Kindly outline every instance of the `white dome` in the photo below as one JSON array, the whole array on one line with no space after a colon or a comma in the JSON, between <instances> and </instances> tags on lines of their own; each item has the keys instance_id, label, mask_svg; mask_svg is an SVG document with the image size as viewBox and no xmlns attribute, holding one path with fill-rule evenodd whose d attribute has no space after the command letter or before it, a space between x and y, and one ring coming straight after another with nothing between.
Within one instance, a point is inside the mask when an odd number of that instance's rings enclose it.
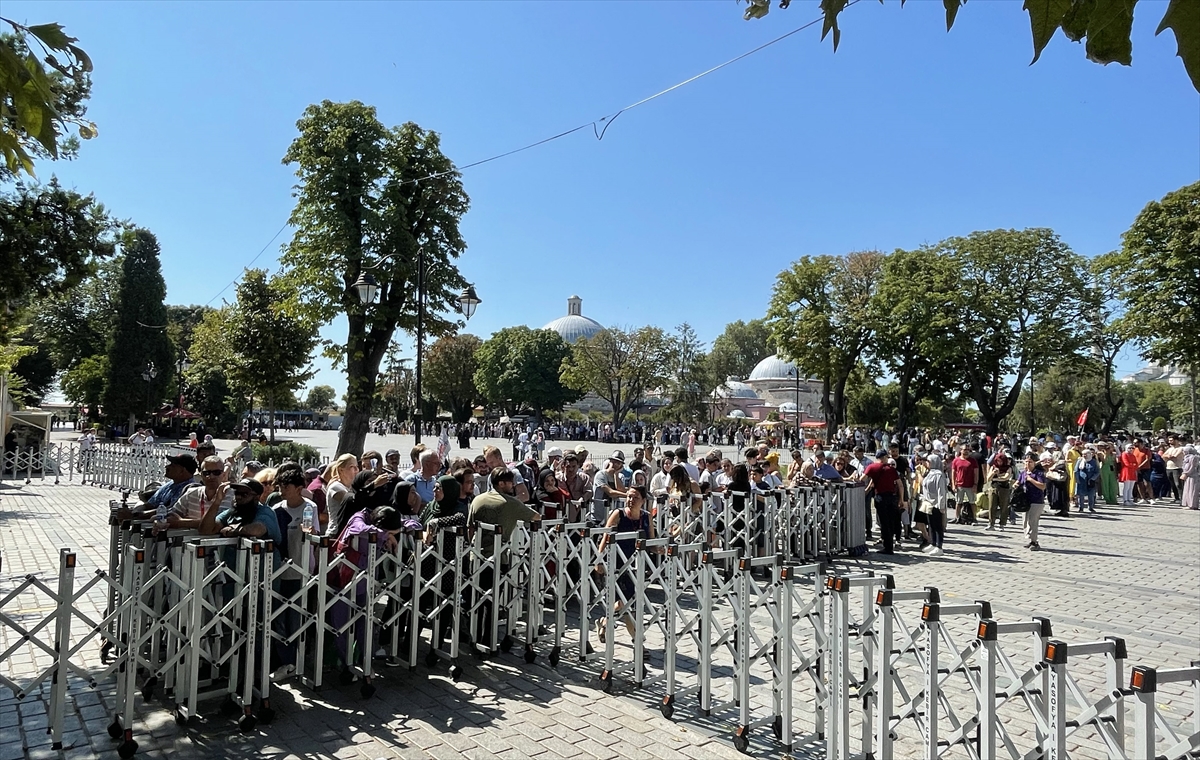
<instances>
[{"instance_id":1,"label":"white dome","mask_svg":"<svg viewBox=\"0 0 1200 760\"><path fill-rule=\"evenodd\" d=\"M604 329L599 323L582 315L581 306L583 301L578 296L574 295L568 299L568 312L566 316L556 319L546 325L542 329L552 330L558 333L564 341L571 345L575 344L580 338L589 339Z\"/></svg>"},{"instance_id":2,"label":"white dome","mask_svg":"<svg viewBox=\"0 0 1200 760\"><path fill-rule=\"evenodd\" d=\"M580 338L589 339L602 330L603 326L591 319L580 315L568 315L559 318L545 325L543 329L555 331L561 336L566 343L572 345Z\"/></svg>"},{"instance_id":3,"label":"white dome","mask_svg":"<svg viewBox=\"0 0 1200 760\"><path fill-rule=\"evenodd\" d=\"M750 373L748 380L753 381L790 379L794 381L796 376L796 370L795 365L780 358L777 353L761 360Z\"/></svg>"},{"instance_id":4,"label":"white dome","mask_svg":"<svg viewBox=\"0 0 1200 760\"><path fill-rule=\"evenodd\" d=\"M741 419L746 417L746 413L740 409L736 409L727 416L730 418Z\"/></svg>"},{"instance_id":5,"label":"white dome","mask_svg":"<svg viewBox=\"0 0 1200 760\"><path fill-rule=\"evenodd\" d=\"M790 402L785 402L779 406L778 410L780 413L793 414L797 411L796 403L788 401Z\"/></svg>"},{"instance_id":6,"label":"white dome","mask_svg":"<svg viewBox=\"0 0 1200 760\"><path fill-rule=\"evenodd\" d=\"M753 388L745 383L731 379L729 379L712 391L712 396L716 398L734 398L757 399L761 398Z\"/></svg>"}]
</instances>

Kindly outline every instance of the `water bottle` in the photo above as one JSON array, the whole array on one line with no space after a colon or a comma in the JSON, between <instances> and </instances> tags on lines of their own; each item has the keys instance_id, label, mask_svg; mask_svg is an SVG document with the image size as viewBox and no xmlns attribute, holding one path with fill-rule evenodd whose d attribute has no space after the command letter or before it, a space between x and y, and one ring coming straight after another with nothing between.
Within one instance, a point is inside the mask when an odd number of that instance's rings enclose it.
<instances>
[{"instance_id":1,"label":"water bottle","mask_svg":"<svg viewBox=\"0 0 1200 760\"><path fill-rule=\"evenodd\" d=\"M165 527L168 514L168 509L165 503L160 503L157 507L155 515L155 524L160 527Z\"/></svg>"},{"instance_id":2,"label":"water bottle","mask_svg":"<svg viewBox=\"0 0 1200 760\"><path fill-rule=\"evenodd\" d=\"M311 532L313 525L314 513L312 504L307 504L302 512L301 529L307 532Z\"/></svg>"}]
</instances>

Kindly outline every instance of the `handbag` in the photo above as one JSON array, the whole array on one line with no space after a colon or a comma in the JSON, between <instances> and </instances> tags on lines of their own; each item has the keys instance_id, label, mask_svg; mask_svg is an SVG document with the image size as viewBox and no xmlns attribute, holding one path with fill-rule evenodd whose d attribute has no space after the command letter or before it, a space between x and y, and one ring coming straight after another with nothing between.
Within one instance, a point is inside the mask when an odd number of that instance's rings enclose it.
<instances>
[{"instance_id":1,"label":"handbag","mask_svg":"<svg viewBox=\"0 0 1200 760\"><path fill-rule=\"evenodd\" d=\"M1016 513L1025 513L1029 511L1030 505L1026 494L1024 488L1019 488L1014 490L1010 498L1009 505L1010 510Z\"/></svg>"}]
</instances>

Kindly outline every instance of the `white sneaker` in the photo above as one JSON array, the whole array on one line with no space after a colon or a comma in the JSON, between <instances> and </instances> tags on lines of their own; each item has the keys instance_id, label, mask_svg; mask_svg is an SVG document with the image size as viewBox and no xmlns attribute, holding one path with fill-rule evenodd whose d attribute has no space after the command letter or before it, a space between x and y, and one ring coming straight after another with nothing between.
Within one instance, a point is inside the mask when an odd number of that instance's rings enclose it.
<instances>
[{"instance_id":1,"label":"white sneaker","mask_svg":"<svg viewBox=\"0 0 1200 760\"><path fill-rule=\"evenodd\" d=\"M945 553L941 548L937 547L933 547L933 551L929 553L932 556L941 556Z\"/></svg>"},{"instance_id":2,"label":"white sneaker","mask_svg":"<svg viewBox=\"0 0 1200 760\"><path fill-rule=\"evenodd\" d=\"M994 531L995 529L995 527L991 525L989 525L984 529L987 531Z\"/></svg>"},{"instance_id":3,"label":"white sneaker","mask_svg":"<svg viewBox=\"0 0 1200 760\"><path fill-rule=\"evenodd\" d=\"M929 545L922 548L921 551L923 554L932 555L936 549L933 545Z\"/></svg>"},{"instance_id":4,"label":"white sneaker","mask_svg":"<svg viewBox=\"0 0 1200 760\"><path fill-rule=\"evenodd\" d=\"M294 673L296 669L294 665L289 664L281 666L271 673L271 680L276 681L283 680Z\"/></svg>"}]
</instances>

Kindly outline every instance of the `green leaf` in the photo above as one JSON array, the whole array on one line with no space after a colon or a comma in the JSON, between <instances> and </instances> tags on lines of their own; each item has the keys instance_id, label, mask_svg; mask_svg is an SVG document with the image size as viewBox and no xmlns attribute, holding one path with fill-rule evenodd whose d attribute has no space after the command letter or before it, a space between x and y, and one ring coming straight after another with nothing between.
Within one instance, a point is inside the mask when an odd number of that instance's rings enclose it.
<instances>
[{"instance_id":1,"label":"green leaf","mask_svg":"<svg viewBox=\"0 0 1200 760\"><path fill-rule=\"evenodd\" d=\"M89 140L94 138L98 135L98 130L95 124L89 121L88 123L79 125L78 129L80 137L85 140Z\"/></svg>"},{"instance_id":2,"label":"green leaf","mask_svg":"<svg viewBox=\"0 0 1200 760\"><path fill-rule=\"evenodd\" d=\"M1080 42L1087 34L1088 24L1097 0L1071 0L1071 7L1063 16L1061 25L1065 35L1073 42Z\"/></svg>"},{"instance_id":3,"label":"green leaf","mask_svg":"<svg viewBox=\"0 0 1200 760\"><path fill-rule=\"evenodd\" d=\"M1177 54L1182 60L1185 68L1195 88L1200 92L1200 5L1193 0L1171 0L1160 24L1156 32L1156 36L1169 27L1174 32L1178 47Z\"/></svg>"},{"instance_id":4,"label":"green leaf","mask_svg":"<svg viewBox=\"0 0 1200 760\"><path fill-rule=\"evenodd\" d=\"M93 65L91 59L84 50L74 45L69 45L68 50L74 57L84 72L89 73L93 71Z\"/></svg>"},{"instance_id":5,"label":"green leaf","mask_svg":"<svg viewBox=\"0 0 1200 760\"><path fill-rule=\"evenodd\" d=\"M48 47L58 50L65 50L69 45L78 39L70 37L63 32L63 27L57 23L28 26L27 31L39 39Z\"/></svg>"},{"instance_id":6,"label":"green leaf","mask_svg":"<svg viewBox=\"0 0 1200 760\"><path fill-rule=\"evenodd\" d=\"M838 14L847 6L849 0L821 0L820 8L824 15L823 27L821 36L822 42L832 29L833 35L833 46L835 53L840 42L840 30L837 23Z\"/></svg>"},{"instance_id":7,"label":"green leaf","mask_svg":"<svg viewBox=\"0 0 1200 760\"><path fill-rule=\"evenodd\" d=\"M747 6L743 14L744 20L749 20L763 18L769 13L770 9L769 0L747 0Z\"/></svg>"},{"instance_id":8,"label":"green leaf","mask_svg":"<svg viewBox=\"0 0 1200 760\"><path fill-rule=\"evenodd\" d=\"M959 8L965 4L966 0L943 0L946 13L946 21L947 31L950 31L956 18Z\"/></svg>"},{"instance_id":9,"label":"green leaf","mask_svg":"<svg viewBox=\"0 0 1200 760\"><path fill-rule=\"evenodd\" d=\"M1105 64L1116 62L1126 65L1132 65L1132 49L1131 34L1133 18L1133 8L1138 0L1097 0L1088 25L1086 47L1087 58L1095 63Z\"/></svg>"},{"instance_id":10,"label":"green leaf","mask_svg":"<svg viewBox=\"0 0 1200 760\"><path fill-rule=\"evenodd\" d=\"M1072 10L1072 0L1025 0L1024 9L1029 13L1033 40L1034 54L1031 65L1039 59L1041 53L1056 31L1062 25L1065 15Z\"/></svg>"}]
</instances>

